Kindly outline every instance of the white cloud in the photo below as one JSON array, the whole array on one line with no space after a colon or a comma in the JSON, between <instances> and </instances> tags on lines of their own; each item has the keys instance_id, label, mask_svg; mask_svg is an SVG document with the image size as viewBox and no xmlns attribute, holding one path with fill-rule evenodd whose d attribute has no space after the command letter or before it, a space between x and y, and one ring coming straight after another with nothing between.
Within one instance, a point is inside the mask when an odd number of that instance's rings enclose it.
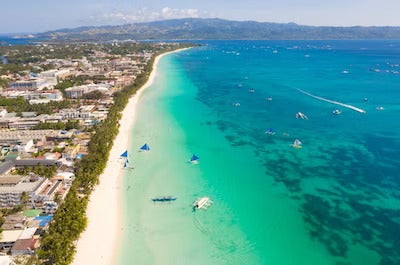
<instances>
[{"instance_id":1,"label":"white cloud","mask_svg":"<svg viewBox=\"0 0 400 265\"><path fill-rule=\"evenodd\" d=\"M164 7L161 12L162 19L186 18L190 17L191 18L195 18L200 17L199 11L196 9L175 9L167 7Z\"/></svg>"},{"instance_id":2,"label":"white cloud","mask_svg":"<svg viewBox=\"0 0 400 265\"><path fill-rule=\"evenodd\" d=\"M190 18L207 17L207 12L201 12L196 9L181 9L175 8L165 7L158 11L151 10L144 8L138 10L132 11L114 11L101 14L97 14L89 17L89 21L88 22L92 25L112 25L132 23L139 22L146 22L160 20L182 18Z\"/></svg>"}]
</instances>

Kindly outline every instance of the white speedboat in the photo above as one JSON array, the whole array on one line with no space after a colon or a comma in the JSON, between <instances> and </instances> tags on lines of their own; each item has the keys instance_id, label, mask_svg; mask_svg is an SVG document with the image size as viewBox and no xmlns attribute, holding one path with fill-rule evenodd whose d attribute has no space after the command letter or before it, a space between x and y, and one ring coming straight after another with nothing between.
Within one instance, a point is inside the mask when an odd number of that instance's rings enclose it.
<instances>
[{"instance_id":1,"label":"white speedboat","mask_svg":"<svg viewBox=\"0 0 400 265\"><path fill-rule=\"evenodd\" d=\"M203 209L206 210L211 206L213 202L211 201L209 197L200 197L202 198L198 198L192 205L193 206L193 210Z\"/></svg>"},{"instance_id":2,"label":"white speedboat","mask_svg":"<svg viewBox=\"0 0 400 265\"><path fill-rule=\"evenodd\" d=\"M299 119L307 119L308 121L308 117L303 113L300 112L296 113L296 118Z\"/></svg>"}]
</instances>

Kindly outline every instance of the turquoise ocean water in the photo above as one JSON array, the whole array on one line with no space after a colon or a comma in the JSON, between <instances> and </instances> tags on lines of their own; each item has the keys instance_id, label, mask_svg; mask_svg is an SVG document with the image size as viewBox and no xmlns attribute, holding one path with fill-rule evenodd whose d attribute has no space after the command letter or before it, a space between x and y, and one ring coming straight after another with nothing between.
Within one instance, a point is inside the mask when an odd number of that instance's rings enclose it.
<instances>
[{"instance_id":1,"label":"turquoise ocean water","mask_svg":"<svg viewBox=\"0 0 400 265\"><path fill-rule=\"evenodd\" d=\"M215 264L328 265L389 265L400 264L400 117L400 41L208 41L203 46L164 56L160 62L155 83L144 92L140 101L129 148L130 169L126 171L123 182L123 236L119 253L119 264ZM317 96L352 105L365 110L365 114L307 96L296 89L301 89ZM206 211L192 211L191 204L200 196L209 196L215 203ZM151 198L161 195L177 196L177 201L170 203L152 203ZM193 153L201 157L198 165L187 163ZM290 146L295 139L300 139L304 146L298 150ZM137 152L145 142L151 147L150 152ZM306 114L309 120L295 118L297 111ZM337 108L342 112L339 116L331 113ZM264 133L271 127L276 134Z\"/></svg>"}]
</instances>

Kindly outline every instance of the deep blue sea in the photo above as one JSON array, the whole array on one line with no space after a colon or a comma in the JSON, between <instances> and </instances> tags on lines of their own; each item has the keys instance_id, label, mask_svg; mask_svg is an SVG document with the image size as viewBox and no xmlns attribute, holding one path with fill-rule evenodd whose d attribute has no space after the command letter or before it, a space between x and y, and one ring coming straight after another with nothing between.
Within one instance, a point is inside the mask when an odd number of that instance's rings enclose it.
<instances>
[{"instance_id":1,"label":"deep blue sea","mask_svg":"<svg viewBox=\"0 0 400 265\"><path fill-rule=\"evenodd\" d=\"M400 41L204 41L202 46L165 56L160 62L156 82L145 91L138 108L137 120L132 133L132 150L147 142L153 150L146 155L135 151L131 157L136 169L126 175L125 185L130 187L125 196L125 236L121 264L187 264L356 265L400 265ZM215 203L206 211L192 212L190 205L198 197L208 195ZM166 205L152 204L150 198L159 195L173 195L178 197L176 202ZM200 165L190 165L187 161L193 153L200 157ZM298 138L302 143L302 148L295 148L291 145ZM308 119L295 118L298 112L305 114ZM346 106L333 104L320 98L346 104ZM348 105L362 109L365 113L349 109ZM340 115L334 115L333 110L339 110Z\"/></svg>"},{"instance_id":2,"label":"deep blue sea","mask_svg":"<svg viewBox=\"0 0 400 265\"><path fill-rule=\"evenodd\" d=\"M9 35L0 35L0 46L15 45L28 45L38 41L38 39L24 38L13 38L13 36ZM17 35L16 33L15 35Z\"/></svg>"}]
</instances>

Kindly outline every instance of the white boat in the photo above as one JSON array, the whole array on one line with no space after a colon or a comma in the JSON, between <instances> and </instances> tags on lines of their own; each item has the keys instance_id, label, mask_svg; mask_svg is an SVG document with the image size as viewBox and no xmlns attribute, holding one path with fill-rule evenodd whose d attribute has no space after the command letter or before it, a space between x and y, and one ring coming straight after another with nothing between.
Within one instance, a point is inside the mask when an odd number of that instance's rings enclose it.
<instances>
[{"instance_id":1,"label":"white boat","mask_svg":"<svg viewBox=\"0 0 400 265\"><path fill-rule=\"evenodd\" d=\"M307 119L308 121L308 117L304 114L300 112L299 112L297 113L296 114L296 118L299 119Z\"/></svg>"},{"instance_id":2,"label":"white boat","mask_svg":"<svg viewBox=\"0 0 400 265\"><path fill-rule=\"evenodd\" d=\"M379 106L375 108L377 109L375 110L379 110L380 111L385 109L381 106Z\"/></svg>"},{"instance_id":3,"label":"white boat","mask_svg":"<svg viewBox=\"0 0 400 265\"><path fill-rule=\"evenodd\" d=\"M202 198L198 198L192 205L193 206L193 210L203 209L206 210L211 206L213 202L211 201L209 197L200 197Z\"/></svg>"},{"instance_id":4,"label":"white boat","mask_svg":"<svg viewBox=\"0 0 400 265\"><path fill-rule=\"evenodd\" d=\"M340 115L341 113L341 111L337 109L332 112L334 115Z\"/></svg>"}]
</instances>

